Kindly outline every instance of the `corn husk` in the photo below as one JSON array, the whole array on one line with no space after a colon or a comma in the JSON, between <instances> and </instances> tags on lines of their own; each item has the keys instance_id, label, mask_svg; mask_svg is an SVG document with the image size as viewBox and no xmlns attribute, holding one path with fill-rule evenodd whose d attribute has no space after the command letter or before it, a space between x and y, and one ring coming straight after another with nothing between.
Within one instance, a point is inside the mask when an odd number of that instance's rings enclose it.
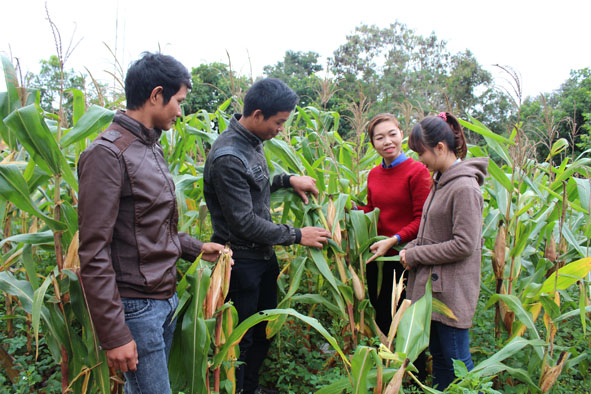
<instances>
[{"instance_id":1,"label":"corn husk","mask_svg":"<svg viewBox=\"0 0 591 394\"><path fill-rule=\"evenodd\" d=\"M540 387L542 392L545 393L551 389L555 383L558 377L561 373L564 366L569 357L569 353L565 351L561 353L561 354L556 365L550 368L546 363L544 366L542 375L540 379Z\"/></svg>"},{"instance_id":2,"label":"corn husk","mask_svg":"<svg viewBox=\"0 0 591 394\"><path fill-rule=\"evenodd\" d=\"M402 380L409 362L409 359L405 359L405 360L402 364L389 383L384 392L384 394L395 394L399 393L402 384Z\"/></svg>"},{"instance_id":3,"label":"corn husk","mask_svg":"<svg viewBox=\"0 0 591 394\"><path fill-rule=\"evenodd\" d=\"M67 254L64 262L63 269L75 270L80 269L80 262L78 253L79 245L79 234L77 230L68 248Z\"/></svg>"},{"instance_id":4,"label":"corn husk","mask_svg":"<svg viewBox=\"0 0 591 394\"><path fill-rule=\"evenodd\" d=\"M496 279L503 279L504 275L505 261L506 237L504 227L501 223L498 229L493 252L492 258L493 268L495 275Z\"/></svg>"},{"instance_id":5,"label":"corn husk","mask_svg":"<svg viewBox=\"0 0 591 394\"><path fill-rule=\"evenodd\" d=\"M336 214L336 209L333 201L331 197L328 199L327 210L327 217L328 229L332 234L333 230L334 221Z\"/></svg>"},{"instance_id":6,"label":"corn husk","mask_svg":"<svg viewBox=\"0 0 591 394\"><path fill-rule=\"evenodd\" d=\"M556 243L552 234L549 239L547 241L545 249L545 257L549 260L553 262L555 262L557 258Z\"/></svg>"},{"instance_id":7,"label":"corn husk","mask_svg":"<svg viewBox=\"0 0 591 394\"><path fill-rule=\"evenodd\" d=\"M343 283L346 283L348 278L345 270L343 258L340 254L335 254L335 257L337 265L337 269L339 273L340 278Z\"/></svg>"},{"instance_id":8,"label":"corn husk","mask_svg":"<svg viewBox=\"0 0 591 394\"><path fill-rule=\"evenodd\" d=\"M218 259L211 275L210 285L205 300L205 306L204 317L208 319L214 316L216 310L222 306L227 295L229 287L230 275L232 258L229 252L221 253Z\"/></svg>"},{"instance_id":9,"label":"corn husk","mask_svg":"<svg viewBox=\"0 0 591 394\"><path fill-rule=\"evenodd\" d=\"M356 298L360 301L362 301L365 297L365 289L358 276L355 272L353 268L349 264L349 270L350 274L351 274L353 287Z\"/></svg>"},{"instance_id":10,"label":"corn husk","mask_svg":"<svg viewBox=\"0 0 591 394\"><path fill-rule=\"evenodd\" d=\"M391 349L397 330L399 324L405 311L409 308L412 302L408 299L404 299L401 304L392 320L391 325L389 329L387 341L387 345L388 349Z\"/></svg>"}]
</instances>

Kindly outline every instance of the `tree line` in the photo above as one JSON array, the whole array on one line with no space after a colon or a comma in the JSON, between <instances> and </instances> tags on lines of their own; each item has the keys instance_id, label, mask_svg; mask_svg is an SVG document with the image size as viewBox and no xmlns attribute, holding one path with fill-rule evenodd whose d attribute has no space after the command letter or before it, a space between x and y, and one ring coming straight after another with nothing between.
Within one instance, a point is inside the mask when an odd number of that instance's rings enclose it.
<instances>
[{"instance_id":1,"label":"tree line","mask_svg":"<svg viewBox=\"0 0 591 394\"><path fill-rule=\"evenodd\" d=\"M465 118L473 117L498 134L510 135L514 127L522 127L540 159L547 156L553 141L563 137L569 141L573 158L591 147L591 68L572 70L569 78L556 90L536 97L522 97L519 78L510 67L499 65L514 85L507 91L496 84L490 72L483 68L470 50L454 53L448 49L445 41L438 39L434 33L424 37L399 21L383 28L372 25L359 25L333 53L325 66L319 63L319 53L287 50L282 60L264 67L262 76L282 79L300 96L300 107L312 106L345 115L340 134L349 137L363 131L367 120L377 113L386 112L393 113L400 121L403 129L407 130L419 119L431 113L445 110ZM193 88L186 99L185 110L187 114L202 111L213 112L230 97L242 98L248 88L254 81L252 76L240 75L227 64L219 62L199 64L191 69ZM47 60L42 60L40 73L25 75L25 84L32 88L40 89L42 106L46 111L55 112L60 78L58 57L53 56ZM120 78L113 78L121 85L119 89L107 86L86 75L71 69L64 71L64 87L88 91L86 95L99 104L108 105L103 98L110 94L110 102L120 106L124 99ZM479 135L470 135L472 144L483 144L484 140ZM71 99L64 105L71 118Z\"/></svg>"}]
</instances>

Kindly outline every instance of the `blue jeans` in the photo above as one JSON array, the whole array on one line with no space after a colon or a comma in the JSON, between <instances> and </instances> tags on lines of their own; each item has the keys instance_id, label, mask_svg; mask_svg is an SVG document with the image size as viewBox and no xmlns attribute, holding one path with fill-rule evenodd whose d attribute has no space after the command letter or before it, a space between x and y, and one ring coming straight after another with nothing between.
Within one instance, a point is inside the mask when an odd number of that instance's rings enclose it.
<instances>
[{"instance_id":1,"label":"blue jeans","mask_svg":"<svg viewBox=\"0 0 591 394\"><path fill-rule=\"evenodd\" d=\"M469 348L469 330L452 327L436 321L432 321L431 325L429 349L433 359L433 371L434 379L433 384L439 390L444 390L456 378L454 371L452 359L461 360L470 372L474 367Z\"/></svg>"},{"instance_id":2,"label":"blue jeans","mask_svg":"<svg viewBox=\"0 0 591 394\"><path fill-rule=\"evenodd\" d=\"M168 360L177 319L171 320L178 305L178 298L176 294L172 297L164 300L143 298L121 298L125 314L125 320L137 345L138 362L137 371L124 373L126 380L123 391L127 394L134 394L138 393L145 394L162 394L171 392L168 371Z\"/></svg>"}]
</instances>

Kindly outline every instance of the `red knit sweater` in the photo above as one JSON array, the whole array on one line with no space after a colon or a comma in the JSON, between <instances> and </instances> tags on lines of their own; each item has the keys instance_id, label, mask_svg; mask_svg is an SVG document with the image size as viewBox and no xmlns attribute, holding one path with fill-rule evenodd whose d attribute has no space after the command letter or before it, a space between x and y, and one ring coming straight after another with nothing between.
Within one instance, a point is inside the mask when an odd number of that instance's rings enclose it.
<instances>
[{"instance_id":1,"label":"red knit sweater","mask_svg":"<svg viewBox=\"0 0 591 394\"><path fill-rule=\"evenodd\" d=\"M423 205L429 193L432 183L432 179L428 170L423 164L412 159L408 159L392 168L383 168L381 164L372 169L368 175L367 186L368 191L367 198L367 206L358 208L367 213L376 208L380 209L378 225L378 234L391 237L397 234L401 237L401 243L405 243L416 238L420 223Z\"/></svg>"}]
</instances>

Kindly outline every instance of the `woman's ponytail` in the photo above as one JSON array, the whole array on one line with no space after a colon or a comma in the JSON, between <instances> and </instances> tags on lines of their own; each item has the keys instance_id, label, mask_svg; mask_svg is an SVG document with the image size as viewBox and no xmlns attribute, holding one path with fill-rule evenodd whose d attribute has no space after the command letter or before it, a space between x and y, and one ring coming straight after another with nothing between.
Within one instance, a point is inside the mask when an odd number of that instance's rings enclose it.
<instances>
[{"instance_id":1,"label":"woman's ponytail","mask_svg":"<svg viewBox=\"0 0 591 394\"><path fill-rule=\"evenodd\" d=\"M455 153L458 158L465 159L467 152L467 146L463 129L457 119L451 113L445 112L438 113L438 117L442 118L450 127L454 137L455 147Z\"/></svg>"},{"instance_id":2,"label":"woman's ponytail","mask_svg":"<svg viewBox=\"0 0 591 394\"><path fill-rule=\"evenodd\" d=\"M452 151L457 157L462 159L466 157L467 151L467 147L464 133L462 128L457 119L451 114L447 112L441 112L436 116L430 116L424 118L414 126L409 137L408 144L411 149L420 154L427 148L431 150L440 142L444 142L450 151Z\"/></svg>"}]
</instances>

